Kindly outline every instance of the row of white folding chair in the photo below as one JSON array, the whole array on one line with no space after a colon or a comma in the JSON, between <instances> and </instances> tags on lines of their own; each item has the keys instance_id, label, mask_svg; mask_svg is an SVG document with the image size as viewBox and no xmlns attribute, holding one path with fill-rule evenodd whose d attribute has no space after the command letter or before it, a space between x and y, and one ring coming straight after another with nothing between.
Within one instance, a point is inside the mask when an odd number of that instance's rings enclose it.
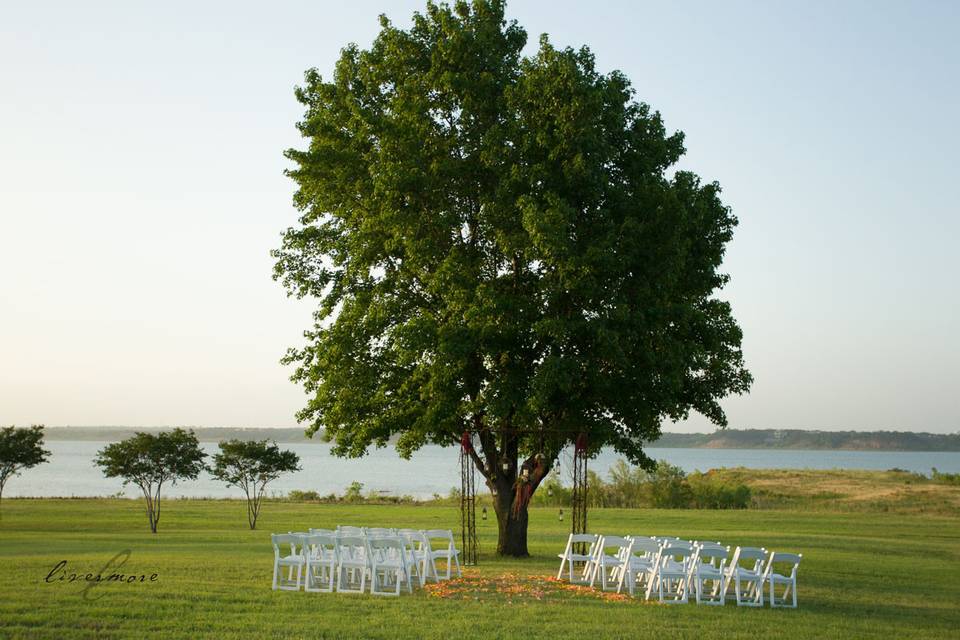
<instances>
[{"instance_id":1,"label":"row of white folding chair","mask_svg":"<svg viewBox=\"0 0 960 640\"><path fill-rule=\"evenodd\" d=\"M797 606L796 576L802 554L772 553L763 548L737 546L728 565L729 548L717 543L694 543L692 551L682 542L668 542L661 548L658 560L646 578L647 599L656 587L660 602L687 603L692 590L698 604L721 605L732 595L738 606L764 606L764 583L769 584L769 600L771 607ZM775 570L777 565L789 565L788 576ZM776 592L777 584L785 589L778 599Z\"/></svg>"},{"instance_id":2,"label":"row of white folding chair","mask_svg":"<svg viewBox=\"0 0 960 640\"><path fill-rule=\"evenodd\" d=\"M733 583L736 602L742 606L763 606L763 583L769 583L771 606L786 606L786 597L791 596L794 608L796 604L796 573L801 555L789 554L768 555L764 549L738 547L729 566L725 564L730 550L718 542L684 541L676 537L600 536L589 534L571 534L564 552L560 555L561 563L557 578L562 577L566 565L569 580L573 583L576 562L585 564L581 580L594 586L599 575L602 590L616 581L618 592L626 584L632 596L636 584L646 587L645 593L648 599L655 587L660 601L687 602L692 589L698 603L722 605L728 596L729 585ZM774 563L792 564L788 575L774 572ZM774 585L783 585L784 591L778 602ZM574 546L590 545L586 553L578 553ZM766 568L762 562L768 557Z\"/></svg>"},{"instance_id":3,"label":"row of white folding chair","mask_svg":"<svg viewBox=\"0 0 960 640\"><path fill-rule=\"evenodd\" d=\"M395 534L415 539L416 545L414 554L420 567L421 585L431 576L437 582L451 579L455 568L458 577L462 577L462 570L459 561L459 551L456 547L452 530L431 529L427 530L352 527L343 526L338 527L338 531L344 531L361 535L388 535ZM440 574L436 567L437 560L443 560L445 564L444 574Z\"/></svg>"},{"instance_id":4,"label":"row of white folding chair","mask_svg":"<svg viewBox=\"0 0 960 640\"><path fill-rule=\"evenodd\" d=\"M399 536L405 540L407 548L405 554L390 553L404 556L408 565L408 570L416 574L422 587L431 576L437 582L450 579L455 567L458 577L462 576L459 560L459 552L456 548L452 531L448 530L427 530L342 526L338 526L336 532L328 530L310 529L311 533L323 531L340 535L355 535L363 537L382 537ZM438 560L445 561L445 569L443 574L439 573L436 566Z\"/></svg>"},{"instance_id":5,"label":"row of white folding chair","mask_svg":"<svg viewBox=\"0 0 960 640\"><path fill-rule=\"evenodd\" d=\"M412 591L412 569L406 540L401 536L355 536L329 532L325 533L292 533L271 536L275 553L273 589L298 590L302 582L305 591L328 592L361 593L365 591L368 576L370 580L370 593L377 595L399 595L401 586L406 584L408 591ZM280 546L290 544L291 554L280 556ZM382 587L394 583L393 592L385 591ZM280 573L285 566L289 575L284 580Z\"/></svg>"},{"instance_id":6,"label":"row of white folding chair","mask_svg":"<svg viewBox=\"0 0 960 640\"><path fill-rule=\"evenodd\" d=\"M732 581L734 585L734 597L739 606L763 607L764 603L764 585L769 584L769 603L771 607L797 608L797 574L802 554L769 551L762 549L745 547L736 549L726 575L727 598L729 598L729 586ZM778 596L775 589L778 585L784 588L783 592ZM778 572L778 567L785 567L787 571Z\"/></svg>"},{"instance_id":7,"label":"row of white folding chair","mask_svg":"<svg viewBox=\"0 0 960 640\"><path fill-rule=\"evenodd\" d=\"M601 590L607 590L614 585L621 589L624 575L629 572L633 575L642 575L652 567L659 551L667 544L692 551L696 549L699 543L664 537L660 538L637 536L592 536L592 549L588 551L584 579L592 586L596 583L599 576ZM668 556L665 560L666 567L672 571L678 570L675 562ZM581 535L581 542L590 542L590 537ZM689 559L682 564L687 567ZM568 540L568 550L572 545ZM637 553L632 551L635 545Z\"/></svg>"},{"instance_id":8,"label":"row of white folding chair","mask_svg":"<svg viewBox=\"0 0 960 640\"><path fill-rule=\"evenodd\" d=\"M683 541L675 538L653 539L660 545L655 554L651 544L635 538L630 554L635 557L637 551L643 551L640 571L631 571L622 577L629 583L631 595L636 582L645 587L645 595L648 600L656 588L658 601L665 603L688 603L692 591L698 604L724 604L727 581L726 563L730 548L716 542Z\"/></svg>"}]
</instances>

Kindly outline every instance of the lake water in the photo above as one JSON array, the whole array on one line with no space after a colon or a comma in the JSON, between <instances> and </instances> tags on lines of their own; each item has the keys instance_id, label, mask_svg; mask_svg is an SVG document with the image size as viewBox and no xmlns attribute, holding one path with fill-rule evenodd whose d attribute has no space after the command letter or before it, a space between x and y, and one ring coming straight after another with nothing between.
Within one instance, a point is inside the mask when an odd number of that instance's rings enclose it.
<instances>
[{"instance_id":1,"label":"lake water","mask_svg":"<svg viewBox=\"0 0 960 640\"><path fill-rule=\"evenodd\" d=\"M454 487L459 487L459 462L457 448L424 447L409 460L401 460L392 448L372 450L365 458L349 460L330 456L330 445L323 443L285 443L280 447L297 451L303 471L285 475L267 487L270 494L285 494L291 490L315 490L321 494L340 493L353 481L363 482L363 493L373 491L426 498L436 493L445 495ZM888 470L894 467L929 474L932 466L943 472L960 473L960 452L912 452L768 450L651 448L646 451L652 458L665 460L688 471L725 467ZM139 497L137 487L123 487L120 479L106 479L92 461L96 453L107 443L83 441L50 441L45 445L52 453L50 461L9 480L4 492L6 496L107 496L122 491L129 497ZM199 479L163 488L165 497L241 497L240 490L227 486L204 473ZM610 466L620 457L614 451L605 451L589 462L589 468L605 477ZM570 484L571 455L569 451L560 457L561 479ZM208 455L218 450L216 443L201 443Z\"/></svg>"}]
</instances>

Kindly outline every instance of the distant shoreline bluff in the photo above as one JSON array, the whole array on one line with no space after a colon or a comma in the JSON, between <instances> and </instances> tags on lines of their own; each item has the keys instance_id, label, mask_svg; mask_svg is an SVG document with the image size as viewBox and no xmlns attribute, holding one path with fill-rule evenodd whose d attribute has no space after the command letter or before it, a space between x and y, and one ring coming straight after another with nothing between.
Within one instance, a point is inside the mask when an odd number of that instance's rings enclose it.
<instances>
[{"instance_id":1,"label":"distant shoreline bluff","mask_svg":"<svg viewBox=\"0 0 960 640\"><path fill-rule=\"evenodd\" d=\"M946 434L900 431L822 431L791 429L728 429L711 433L679 433L665 432L660 439L645 446L652 448L763 449L878 451L960 451L960 433ZM231 439L269 439L287 443L321 442L320 437L307 438L302 428L246 428L186 427L193 429L202 442L212 442ZM138 431L159 431L171 427L77 426L45 427L45 438L50 441L112 441L128 437Z\"/></svg>"}]
</instances>

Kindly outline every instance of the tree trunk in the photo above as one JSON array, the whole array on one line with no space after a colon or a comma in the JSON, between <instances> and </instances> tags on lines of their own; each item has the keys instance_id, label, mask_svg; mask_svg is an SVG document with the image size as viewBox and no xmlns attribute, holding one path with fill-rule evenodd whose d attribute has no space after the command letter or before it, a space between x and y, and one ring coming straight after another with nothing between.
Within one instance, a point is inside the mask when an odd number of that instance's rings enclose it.
<instances>
[{"instance_id":1,"label":"tree trunk","mask_svg":"<svg viewBox=\"0 0 960 640\"><path fill-rule=\"evenodd\" d=\"M522 557L529 556L527 545L528 513L527 506L523 505L518 509L514 510L514 490L511 482L501 481L498 485L498 491L494 499L494 508L498 521L498 533L497 554L501 556Z\"/></svg>"}]
</instances>

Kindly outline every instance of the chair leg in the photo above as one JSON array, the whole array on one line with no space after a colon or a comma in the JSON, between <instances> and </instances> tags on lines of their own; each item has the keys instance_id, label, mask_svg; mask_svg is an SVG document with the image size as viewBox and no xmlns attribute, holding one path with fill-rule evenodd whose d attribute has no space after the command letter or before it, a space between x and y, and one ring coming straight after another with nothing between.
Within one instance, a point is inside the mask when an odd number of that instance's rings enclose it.
<instances>
[{"instance_id":1,"label":"chair leg","mask_svg":"<svg viewBox=\"0 0 960 640\"><path fill-rule=\"evenodd\" d=\"M278 590L278 572L279 566L277 562L275 561L273 569L272 590Z\"/></svg>"}]
</instances>

